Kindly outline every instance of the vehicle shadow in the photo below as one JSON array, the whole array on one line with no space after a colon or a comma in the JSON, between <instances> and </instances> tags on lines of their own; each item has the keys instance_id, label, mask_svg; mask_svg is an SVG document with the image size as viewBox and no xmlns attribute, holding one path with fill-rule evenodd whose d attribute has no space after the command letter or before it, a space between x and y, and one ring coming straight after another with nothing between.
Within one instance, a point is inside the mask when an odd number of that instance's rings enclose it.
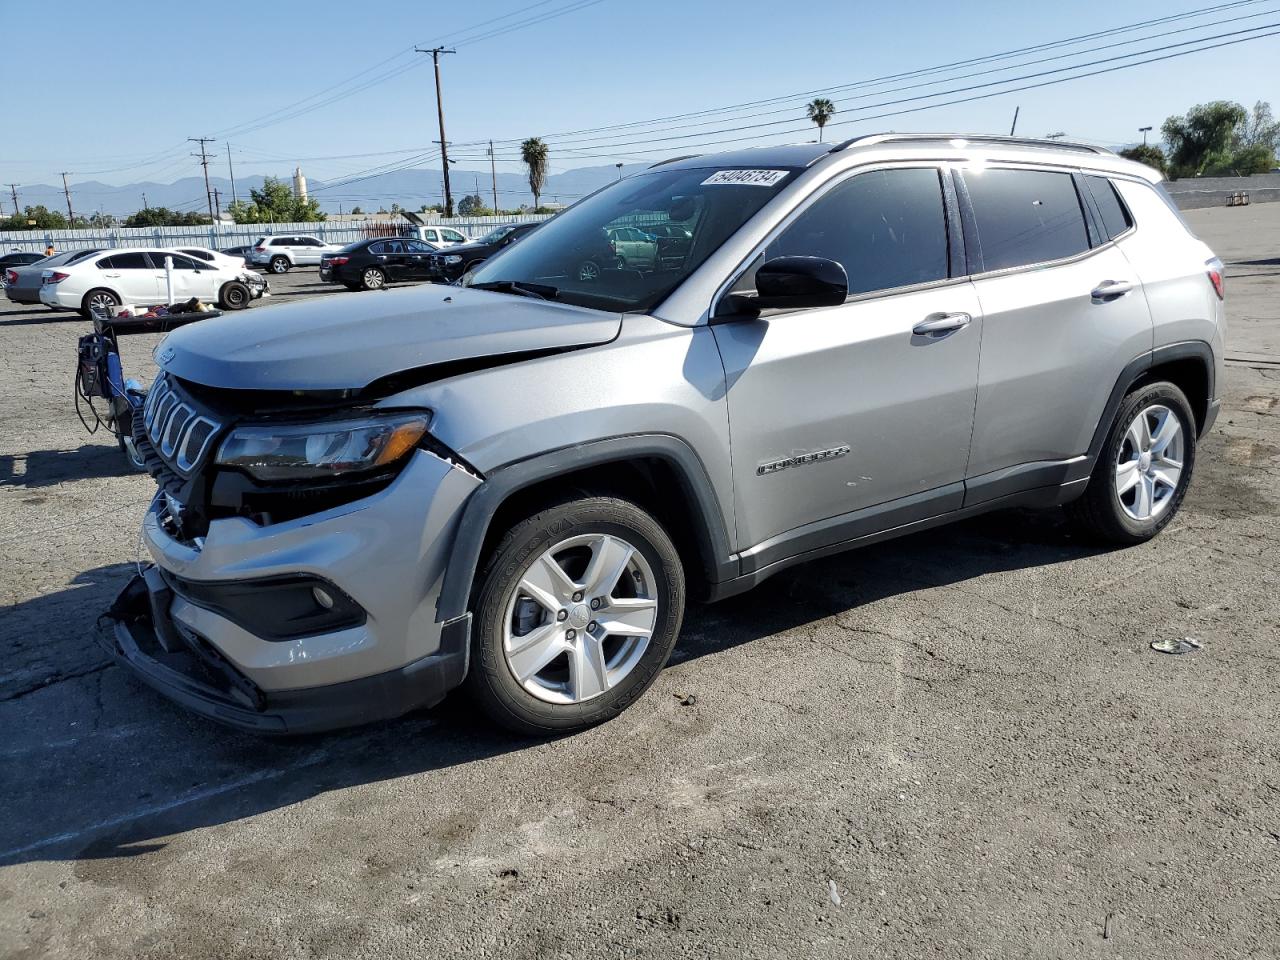
<instances>
[{"instance_id":1,"label":"vehicle shadow","mask_svg":"<svg viewBox=\"0 0 1280 960\"><path fill-rule=\"evenodd\" d=\"M7 817L0 819L0 863L58 860L87 861L148 855L165 847L169 838L197 829L239 821L332 791L468 764L538 744L494 729L459 695L429 711L351 731L287 739L262 737L227 730L175 707L96 653L85 655L91 625L129 569L113 567L91 572L91 589L80 586L15 605L0 616L0 652L9 657L32 641L31 624L53 638L69 638L43 665L46 677L32 676L18 692L0 693L0 779L7 784ZM1059 514L1018 513L986 517L788 570L750 593L719 605L690 607L673 663L685 663L894 596L1001 571L1070 561L1097 552L1066 537Z\"/></svg>"},{"instance_id":2,"label":"vehicle shadow","mask_svg":"<svg viewBox=\"0 0 1280 960\"><path fill-rule=\"evenodd\" d=\"M64 482L125 476L138 473L128 465L113 436L102 428L102 442L84 444L74 449L33 451L24 455L0 455L0 485L30 488L54 486Z\"/></svg>"},{"instance_id":3,"label":"vehicle shadow","mask_svg":"<svg viewBox=\"0 0 1280 960\"><path fill-rule=\"evenodd\" d=\"M80 322L87 323L79 313L74 311L52 310L42 305L31 307L18 306L16 311L4 311L0 320L0 327L34 325L53 323Z\"/></svg>"}]
</instances>

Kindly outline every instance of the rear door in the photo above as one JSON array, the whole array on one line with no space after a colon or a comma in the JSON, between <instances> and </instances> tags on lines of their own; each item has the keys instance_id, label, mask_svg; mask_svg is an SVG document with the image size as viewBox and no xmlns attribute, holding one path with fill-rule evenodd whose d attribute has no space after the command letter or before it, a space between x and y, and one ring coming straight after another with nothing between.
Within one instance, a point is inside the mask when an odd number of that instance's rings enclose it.
<instances>
[{"instance_id":1,"label":"rear door","mask_svg":"<svg viewBox=\"0 0 1280 960\"><path fill-rule=\"evenodd\" d=\"M1020 486L1050 485L1068 478L1063 466L1084 457L1113 386L1127 363L1152 347L1153 324L1139 279L1119 245L1100 233L1081 175L1066 169L986 166L964 168L960 193L966 218L966 248L984 321L973 444L969 468L969 503L984 502Z\"/></svg>"},{"instance_id":2,"label":"rear door","mask_svg":"<svg viewBox=\"0 0 1280 960\"><path fill-rule=\"evenodd\" d=\"M739 542L747 569L758 569L777 559L869 532L866 526L888 526L946 512L960 505L974 411L982 320L977 300L958 256L959 229L950 181L933 165L898 165L854 174L824 192L792 218L766 244L753 264L784 256L819 256L840 262L849 276L850 298L843 305L716 322L712 327L726 371ZM733 289L753 289L750 271ZM947 328L931 334L920 327L924 322Z\"/></svg>"},{"instance_id":3,"label":"rear door","mask_svg":"<svg viewBox=\"0 0 1280 960\"><path fill-rule=\"evenodd\" d=\"M164 289L164 271L156 269L143 250L113 254L100 263L104 279L128 304L153 304L163 299Z\"/></svg>"}]
</instances>

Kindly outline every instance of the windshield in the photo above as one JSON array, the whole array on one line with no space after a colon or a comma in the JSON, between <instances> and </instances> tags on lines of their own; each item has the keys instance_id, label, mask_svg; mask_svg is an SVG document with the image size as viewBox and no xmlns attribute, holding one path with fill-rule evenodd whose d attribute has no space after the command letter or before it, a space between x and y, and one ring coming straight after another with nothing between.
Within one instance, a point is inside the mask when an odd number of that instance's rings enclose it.
<instances>
[{"instance_id":1,"label":"windshield","mask_svg":"<svg viewBox=\"0 0 1280 960\"><path fill-rule=\"evenodd\" d=\"M787 184L795 170L723 170L701 168L654 171L623 180L583 200L533 231L527 238L482 263L461 281L464 285L503 288L512 284L533 285L549 299L595 308L628 312L649 312Z\"/></svg>"}]
</instances>

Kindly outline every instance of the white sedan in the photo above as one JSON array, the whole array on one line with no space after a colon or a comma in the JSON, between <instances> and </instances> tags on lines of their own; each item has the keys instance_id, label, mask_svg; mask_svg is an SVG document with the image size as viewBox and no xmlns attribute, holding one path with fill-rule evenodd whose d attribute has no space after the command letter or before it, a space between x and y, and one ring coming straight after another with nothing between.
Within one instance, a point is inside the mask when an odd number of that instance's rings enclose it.
<instances>
[{"instance_id":1,"label":"white sedan","mask_svg":"<svg viewBox=\"0 0 1280 960\"><path fill-rule=\"evenodd\" d=\"M76 263L44 270L39 300L50 307L78 310L88 317L92 308L104 310L114 306L152 305L169 302L182 302L194 297L207 302L214 302L226 309L241 309L267 292L267 284L260 275L241 267L229 269L170 250L148 249L117 249L105 251ZM165 266L166 258L172 258L172 294L170 298Z\"/></svg>"}]
</instances>

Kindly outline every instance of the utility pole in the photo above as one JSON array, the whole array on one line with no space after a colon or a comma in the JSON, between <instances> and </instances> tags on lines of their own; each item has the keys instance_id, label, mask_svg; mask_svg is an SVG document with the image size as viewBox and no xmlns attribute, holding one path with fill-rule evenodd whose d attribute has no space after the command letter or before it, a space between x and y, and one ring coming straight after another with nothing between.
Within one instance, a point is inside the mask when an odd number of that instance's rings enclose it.
<instances>
[{"instance_id":1,"label":"utility pole","mask_svg":"<svg viewBox=\"0 0 1280 960\"><path fill-rule=\"evenodd\" d=\"M227 159L232 191L232 201L233 205L237 203L236 189L232 164L231 147L230 142L227 145Z\"/></svg>"},{"instance_id":2,"label":"utility pole","mask_svg":"<svg viewBox=\"0 0 1280 960\"><path fill-rule=\"evenodd\" d=\"M1015 107L1015 111L1010 131L1010 135L1011 137L1015 135L1016 127L1020 110L1020 105Z\"/></svg>"},{"instance_id":3,"label":"utility pole","mask_svg":"<svg viewBox=\"0 0 1280 960\"><path fill-rule=\"evenodd\" d=\"M206 197L209 208L210 221L215 220L213 198L208 177L208 164L209 160L205 144L216 142L211 138L187 138L189 142L197 142L200 146L200 153L191 155L200 159L206 186Z\"/></svg>"},{"instance_id":4,"label":"utility pole","mask_svg":"<svg viewBox=\"0 0 1280 960\"><path fill-rule=\"evenodd\" d=\"M144 211L149 211L149 207L147 199L145 192L141 194L144 206Z\"/></svg>"},{"instance_id":5,"label":"utility pole","mask_svg":"<svg viewBox=\"0 0 1280 960\"><path fill-rule=\"evenodd\" d=\"M64 185L64 194L66 198L68 213L68 219L69 227L74 228L74 216L72 210L71 197L67 180L68 172L62 172L61 175Z\"/></svg>"},{"instance_id":6,"label":"utility pole","mask_svg":"<svg viewBox=\"0 0 1280 960\"><path fill-rule=\"evenodd\" d=\"M622 162L616 162L615 166L618 172L617 180L621 180L623 164Z\"/></svg>"},{"instance_id":7,"label":"utility pole","mask_svg":"<svg viewBox=\"0 0 1280 960\"><path fill-rule=\"evenodd\" d=\"M489 140L489 155L491 163L491 170L493 197L493 209L494 215L497 215L499 210L498 203L498 194L496 182L496 170L493 145L493 141ZM15 201L15 210L16 208L16 199Z\"/></svg>"},{"instance_id":8,"label":"utility pole","mask_svg":"<svg viewBox=\"0 0 1280 960\"><path fill-rule=\"evenodd\" d=\"M423 49L414 47L415 52L431 54L433 58L439 127L442 158L445 215L448 219L453 217L453 204L450 184L449 165L443 111L439 61L439 55L444 54L454 54L456 50L449 48L437 47L429 49Z\"/></svg>"},{"instance_id":9,"label":"utility pole","mask_svg":"<svg viewBox=\"0 0 1280 960\"><path fill-rule=\"evenodd\" d=\"M10 186L12 200L14 208L14 216L16 217L20 216L18 201L18 196L16 190L18 184L11 183L7 186Z\"/></svg>"},{"instance_id":10,"label":"utility pole","mask_svg":"<svg viewBox=\"0 0 1280 960\"><path fill-rule=\"evenodd\" d=\"M1139 132L1143 133L1143 146L1145 147L1147 144L1147 136L1149 132L1153 129L1152 126L1144 126L1139 128Z\"/></svg>"},{"instance_id":11,"label":"utility pole","mask_svg":"<svg viewBox=\"0 0 1280 960\"><path fill-rule=\"evenodd\" d=\"M214 206L216 212L215 221L221 214L220 196L218 188L213 188Z\"/></svg>"}]
</instances>

